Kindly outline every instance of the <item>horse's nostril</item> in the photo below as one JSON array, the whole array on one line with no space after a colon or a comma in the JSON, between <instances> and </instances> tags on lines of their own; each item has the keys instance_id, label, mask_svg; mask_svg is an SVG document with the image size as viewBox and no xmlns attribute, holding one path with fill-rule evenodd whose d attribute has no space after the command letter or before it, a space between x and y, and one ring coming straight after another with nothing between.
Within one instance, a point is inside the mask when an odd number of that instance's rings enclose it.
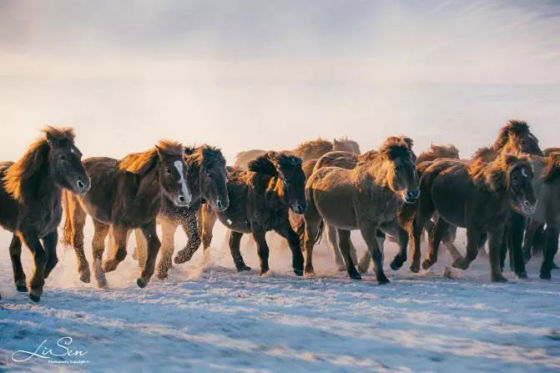
<instances>
[{"instance_id":1,"label":"horse's nostril","mask_svg":"<svg viewBox=\"0 0 560 373\"><path fill-rule=\"evenodd\" d=\"M84 189L85 187L85 183L83 181L79 180L78 179L77 184L78 188L80 189Z\"/></svg>"},{"instance_id":2,"label":"horse's nostril","mask_svg":"<svg viewBox=\"0 0 560 373\"><path fill-rule=\"evenodd\" d=\"M178 201L180 202L184 202L185 201L185 197L183 195L179 195L178 197Z\"/></svg>"},{"instance_id":3,"label":"horse's nostril","mask_svg":"<svg viewBox=\"0 0 560 373\"><path fill-rule=\"evenodd\" d=\"M220 201L222 200L218 200L217 203L218 208L220 208L220 210L223 206L222 202Z\"/></svg>"},{"instance_id":4,"label":"horse's nostril","mask_svg":"<svg viewBox=\"0 0 560 373\"><path fill-rule=\"evenodd\" d=\"M526 200L523 202L524 206L528 208L532 206L532 204L527 200Z\"/></svg>"}]
</instances>

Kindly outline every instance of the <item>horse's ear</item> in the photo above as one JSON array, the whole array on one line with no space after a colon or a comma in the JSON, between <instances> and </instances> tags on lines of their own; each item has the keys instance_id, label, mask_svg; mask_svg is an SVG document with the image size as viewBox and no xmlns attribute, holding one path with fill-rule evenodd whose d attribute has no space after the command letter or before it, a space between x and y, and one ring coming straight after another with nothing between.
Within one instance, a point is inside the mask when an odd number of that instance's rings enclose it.
<instances>
[{"instance_id":1,"label":"horse's ear","mask_svg":"<svg viewBox=\"0 0 560 373\"><path fill-rule=\"evenodd\" d=\"M414 143L413 139L409 138L410 137L403 136L402 138L405 143L406 143L410 150L411 148L411 151Z\"/></svg>"},{"instance_id":2,"label":"horse's ear","mask_svg":"<svg viewBox=\"0 0 560 373\"><path fill-rule=\"evenodd\" d=\"M157 145L155 145L155 148L158 155L159 160L162 161L165 159L165 153L163 149Z\"/></svg>"},{"instance_id":3,"label":"horse's ear","mask_svg":"<svg viewBox=\"0 0 560 373\"><path fill-rule=\"evenodd\" d=\"M45 133L46 140L48 144L51 148L59 146L59 138L55 137L52 133L48 132Z\"/></svg>"}]
</instances>

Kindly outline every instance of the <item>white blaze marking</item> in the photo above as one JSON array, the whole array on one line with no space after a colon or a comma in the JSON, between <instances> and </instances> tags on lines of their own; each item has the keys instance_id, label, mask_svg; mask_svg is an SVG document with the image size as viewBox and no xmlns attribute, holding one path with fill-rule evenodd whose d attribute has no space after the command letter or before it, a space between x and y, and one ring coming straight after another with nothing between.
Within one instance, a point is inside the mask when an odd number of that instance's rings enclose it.
<instances>
[{"instance_id":1,"label":"white blaze marking","mask_svg":"<svg viewBox=\"0 0 560 373\"><path fill-rule=\"evenodd\" d=\"M181 184L182 193L185 198L187 204L190 204L192 200L192 196L189 189L186 181L183 174L183 162L181 161L175 161L174 164L180 176L179 184Z\"/></svg>"},{"instance_id":2,"label":"white blaze marking","mask_svg":"<svg viewBox=\"0 0 560 373\"><path fill-rule=\"evenodd\" d=\"M230 224L232 224L232 220L231 219L227 219L228 224L232 225Z\"/></svg>"},{"instance_id":3,"label":"white blaze marking","mask_svg":"<svg viewBox=\"0 0 560 373\"><path fill-rule=\"evenodd\" d=\"M522 174L524 177L528 177L528 176L525 169L523 167L522 170Z\"/></svg>"}]
</instances>

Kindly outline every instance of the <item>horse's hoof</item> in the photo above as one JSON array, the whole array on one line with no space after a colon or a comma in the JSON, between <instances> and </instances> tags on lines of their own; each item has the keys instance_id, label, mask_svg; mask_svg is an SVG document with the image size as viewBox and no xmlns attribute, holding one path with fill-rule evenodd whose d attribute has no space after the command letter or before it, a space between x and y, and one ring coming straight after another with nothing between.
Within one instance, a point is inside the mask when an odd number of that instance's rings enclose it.
<instances>
[{"instance_id":1,"label":"horse's hoof","mask_svg":"<svg viewBox=\"0 0 560 373\"><path fill-rule=\"evenodd\" d=\"M138 278L137 281L137 286L140 288L145 288L147 284L147 282L140 278Z\"/></svg>"},{"instance_id":2,"label":"horse's hoof","mask_svg":"<svg viewBox=\"0 0 560 373\"><path fill-rule=\"evenodd\" d=\"M362 273L367 273L367 272L369 268L369 262L365 264L361 263L360 263L357 268L358 272L364 274Z\"/></svg>"},{"instance_id":3,"label":"horse's hoof","mask_svg":"<svg viewBox=\"0 0 560 373\"><path fill-rule=\"evenodd\" d=\"M385 276L382 277L377 279L378 284L381 285L389 284L390 283L389 279Z\"/></svg>"},{"instance_id":4,"label":"horse's hoof","mask_svg":"<svg viewBox=\"0 0 560 373\"><path fill-rule=\"evenodd\" d=\"M427 260L424 260L422 264L422 268L425 270L427 270L432 266L434 265L432 264L436 264L430 260L426 259Z\"/></svg>"},{"instance_id":5,"label":"horse's hoof","mask_svg":"<svg viewBox=\"0 0 560 373\"><path fill-rule=\"evenodd\" d=\"M158 272L157 277L160 280L166 280L168 278L168 274L163 272Z\"/></svg>"},{"instance_id":6,"label":"horse's hoof","mask_svg":"<svg viewBox=\"0 0 560 373\"><path fill-rule=\"evenodd\" d=\"M91 279L90 278L90 274L89 272L85 272L80 274L80 278L81 282L86 283L90 283Z\"/></svg>"},{"instance_id":7,"label":"horse's hoof","mask_svg":"<svg viewBox=\"0 0 560 373\"><path fill-rule=\"evenodd\" d=\"M394 271L398 271L402 266L406 260L402 260L402 259L395 257L393 260L390 264L390 268Z\"/></svg>"},{"instance_id":8,"label":"horse's hoof","mask_svg":"<svg viewBox=\"0 0 560 373\"><path fill-rule=\"evenodd\" d=\"M468 267L468 265L464 264L464 262L460 260L456 260L452 265L455 269L456 268L463 270L466 270Z\"/></svg>"},{"instance_id":9,"label":"horse's hoof","mask_svg":"<svg viewBox=\"0 0 560 373\"><path fill-rule=\"evenodd\" d=\"M117 266L117 264L115 261L111 260L107 260L102 263L102 267L101 268L104 273L106 273L111 272L115 270Z\"/></svg>"},{"instance_id":10,"label":"horse's hoof","mask_svg":"<svg viewBox=\"0 0 560 373\"><path fill-rule=\"evenodd\" d=\"M195 252L191 253L185 251L187 250L182 250L178 252L174 259L175 264L182 264L188 261L190 261L194 253Z\"/></svg>"},{"instance_id":11,"label":"horse's hoof","mask_svg":"<svg viewBox=\"0 0 560 373\"><path fill-rule=\"evenodd\" d=\"M353 273L348 273L349 277L354 280L360 280L362 279L361 275L357 272Z\"/></svg>"},{"instance_id":12,"label":"horse's hoof","mask_svg":"<svg viewBox=\"0 0 560 373\"><path fill-rule=\"evenodd\" d=\"M28 292L28 289L26 285L24 284L16 284L16 288L18 292L26 292L24 293Z\"/></svg>"},{"instance_id":13,"label":"horse's hoof","mask_svg":"<svg viewBox=\"0 0 560 373\"><path fill-rule=\"evenodd\" d=\"M540 279L547 280L551 280L551 273L549 272L541 272L540 275Z\"/></svg>"},{"instance_id":14,"label":"horse's hoof","mask_svg":"<svg viewBox=\"0 0 560 373\"><path fill-rule=\"evenodd\" d=\"M41 295L35 295L31 293L29 295L30 299L34 302L39 302L41 297L39 296Z\"/></svg>"},{"instance_id":15,"label":"horse's hoof","mask_svg":"<svg viewBox=\"0 0 560 373\"><path fill-rule=\"evenodd\" d=\"M316 278L317 277L314 271L312 270L305 270L304 273L304 277L310 279Z\"/></svg>"},{"instance_id":16,"label":"horse's hoof","mask_svg":"<svg viewBox=\"0 0 560 373\"><path fill-rule=\"evenodd\" d=\"M520 279L527 279L528 277L527 273L525 271L523 272L515 272L516 276Z\"/></svg>"},{"instance_id":17,"label":"horse's hoof","mask_svg":"<svg viewBox=\"0 0 560 373\"><path fill-rule=\"evenodd\" d=\"M420 269L420 268L419 264L415 263L414 263L412 264L411 264L410 268L409 268L411 272L415 273L419 273Z\"/></svg>"},{"instance_id":18,"label":"horse's hoof","mask_svg":"<svg viewBox=\"0 0 560 373\"><path fill-rule=\"evenodd\" d=\"M298 267L298 269L294 268L294 273L298 276L303 276L304 272L303 269L299 269Z\"/></svg>"},{"instance_id":19,"label":"horse's hoof","mask_svg":"<svg viewBox=\"0 0 560 373\"><path fill-rule=\"evenodd\" d=\"M266 269L268 270L261 270L260 275L260 276L265 277L269 276L271 274L270 269Z\"/></svg>"},{"instance_id":20,"label":"horse's hoof","mask_svg":"<svg viewBox=\"0 0 560 373\"><path fill-rule=\"evenodd\" d=\"M236 268L236 269L238 273L246 271L250 271L251 269L251 268L244 264L242 265L241 265L237 267Z\"/></svg>"},{"instance_id":21,"label":"horse's hoof","mask_svg":"<svg viewBox=\"0 0 560 373\"><path fill-rule=\"evenodd\" d=\"M504 276L500 275L494 275L496 276L492 276L492 281L495 282L508 282L508 281Z\"/></svg>"}]
</instances>

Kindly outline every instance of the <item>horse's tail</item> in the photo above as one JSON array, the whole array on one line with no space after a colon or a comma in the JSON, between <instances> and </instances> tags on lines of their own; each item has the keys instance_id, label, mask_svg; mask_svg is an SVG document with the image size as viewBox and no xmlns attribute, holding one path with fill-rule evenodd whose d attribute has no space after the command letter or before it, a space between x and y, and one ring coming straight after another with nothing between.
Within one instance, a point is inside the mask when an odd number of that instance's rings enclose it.
<instances>
[{"instance_id":1,"label":"horse's tail","mask_svg":"<svg viewBox=\"0 0 560 373\"><path fill-rule=\"evenodd\" d=\"M72 220L70 210L70 203L74 202L71 201L72 197L71 193L65 190L63 193L62 203L65 219L63 230L63 233L61 241L63 245L69 246L72 244L73 230Z\"/></svg>"}]
</instances>

